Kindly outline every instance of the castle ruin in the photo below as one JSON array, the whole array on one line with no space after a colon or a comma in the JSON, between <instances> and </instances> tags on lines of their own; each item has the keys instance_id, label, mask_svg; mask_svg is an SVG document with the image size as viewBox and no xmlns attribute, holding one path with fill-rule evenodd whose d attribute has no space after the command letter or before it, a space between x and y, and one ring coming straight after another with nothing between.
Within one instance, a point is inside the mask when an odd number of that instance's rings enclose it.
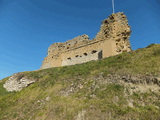
<instances>
[{"instance_id":1,"label":"castle ruin","mask_svg":"<svg viewBox=\"0 0 160 120\"><path fill-rule=\"evenodd\" d=\"M51 45L48 49L48 52L47 57L45 57L43 62L41 68L42 69L53 67L65 66L83 63L86 62L93 60L97 60L122 53L123 52L127 52L131 51L130 43L129 40L130 34L131 32L129 24L128 26L128 21L126 17L123 12L118 12L118 13L110 15L108 18L103 21L99 31L94 39L90 40L88 36L89 35L82 35L67 41L63 43L55 43Z\"/></svg>"}]
</instances>

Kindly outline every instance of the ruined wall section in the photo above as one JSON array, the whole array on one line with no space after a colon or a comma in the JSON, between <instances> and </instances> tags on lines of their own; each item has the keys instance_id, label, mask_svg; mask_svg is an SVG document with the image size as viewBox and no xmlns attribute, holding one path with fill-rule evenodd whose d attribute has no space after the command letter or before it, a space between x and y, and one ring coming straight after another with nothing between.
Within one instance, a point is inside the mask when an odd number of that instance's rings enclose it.
<instances>
[{"instance_id":1,"label":"ruined wall section","mask_svg":"<svg viewBox=\"0 0 160 120\"><path fill-rule=\"evenodd\" d=\"M48 56L58 54L64 51L65 51L78 47L78 46L86 44L90 42L88 35L85 34L74 38L71 40L69 40L63 43L55 43L51 45L48 49Z\"/></svg>"},{"instance_id":2,"label":"ruined wall section","mask_svg":"<svg viewBox=\"0 0 160 120\"><path fill-rule=\"evenodd\" d=\"M100 46L103 45L99 42L94 41L93 43L93 41L87 44L83 45L82 45L77 48L73 49L69 51L67 51L63 53L62 54L62 66L67 65L71 65L87 62L93 60L97 60L102 58L102 48L98 46Z\"/></svg>"},{"instance_id":3,"label":"ruined wall section","mask_svg":"<svg viewBox=\"0 0 160 120\"><path fill-rule=\"evenodd\" d=\"M94 60L97 60L102 58L102 50L96 51L98 50L92 50L91 52L87 52L76 54L77 55L70 57L66 57L68 58L64 57L62 60L62 66L69 65L79 64L82 63Z\"/></svg>"},{"instance_id":4,"label":"ruined wall section","mask_svg":"<svg viewBox=\"0 0 160 120\"><path fill-rule=\"evenodd\" d=\"M88 35L82 35L67 41L63 43L55 43L51 45L48 49L48 54L46 58L45 58L41 67L41 69L52 67L55 67L67 65L72 65L90 61L92 60L96 60L119 54L123 52L128 52L131 50L129 40L130 34L131 32L129 24L128 26L128 21L125 14L121 12L118 13L114 14L113 14L103 21L99 31L96 36L93 40L89 40L89 39Z\"/></svg>"},{"instance_id":5,"label":"ruined wall section","mask_svg":"<svg viewBox=\"0 0 160 120\"><path fill-rule=\"evenodd\" d=\"M53 44L48 48L47 57L46 56L42 64L41 69L49 68L50 66L55 67L61 66L62 64L62 55L65 51L65 53L78 47L78 46L82 46L89 43L90 41L89 37L87 37L89 36L85 34L74 38L71 40L69 40L63 43L55 43Z\"/></svg>"},{"instance_id":6,"label":"ruined wall section","mask_svg":"<svg viewBox=\"0 0 160 120\"><path fill-rule=\"evenodd\" d=\"M115 42L116 46L117 47L113 48L114 49L116 54L119 54L123 52L129 52L131 50L130 45L129 39L131 32L129 24L128 26L128 21L126 15L125 16L123 12L120 12L116 14L111 14L113 15L109 16L109 18L104 20L103 22L102 20L102 24L100 30L97 34L94 40L112 40L110 41Z\"/></svg>"}]
</instances>

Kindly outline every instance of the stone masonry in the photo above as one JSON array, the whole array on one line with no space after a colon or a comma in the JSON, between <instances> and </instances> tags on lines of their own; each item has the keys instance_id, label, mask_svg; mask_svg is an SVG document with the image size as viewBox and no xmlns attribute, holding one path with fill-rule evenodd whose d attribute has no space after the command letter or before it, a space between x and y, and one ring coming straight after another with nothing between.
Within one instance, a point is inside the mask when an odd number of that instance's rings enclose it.
<instances>
[{"instance_id":1,"label":"stone masonry","mask_svg":"<svg viewBox=\"0 0 160 120\"><path fill-rule=\"evenodd\" d=\"M48 54L45 58L42 64L41 69L45 69L46 68L64 66L78 64L86 62L93 60L96 60L119 54L123 52L127 52L131 51L130 43L129 40L130 34L131 32L129 24L128 26L128 21L126 17L123 12L118 12L118 13L110 15L108 18L103 21L99 31L94 39L90 40L88 36L89 35L82 35L74 38L63 43L55 43L51 45L48 49Z\"/></svg>"}]
</instances>

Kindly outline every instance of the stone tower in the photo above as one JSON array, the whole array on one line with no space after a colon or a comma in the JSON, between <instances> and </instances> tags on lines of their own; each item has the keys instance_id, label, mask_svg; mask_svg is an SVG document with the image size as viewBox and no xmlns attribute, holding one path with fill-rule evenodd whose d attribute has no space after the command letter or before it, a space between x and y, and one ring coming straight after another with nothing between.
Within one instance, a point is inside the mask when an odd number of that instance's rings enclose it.
<instances>
[{"instance_id":1,"label":"stone tower","mask_svg":"<svg viewBox=\"0 0 160 120\"><path fill-rule=\"evenodd\" d=\"M119 54L123 52L127 52L131 51L129 39L131 31L129 24L128 26L128 21L126 17L123 12L118 12L118 13L110 15L108 18L103 21L99 31L94 39L90 40L88 36L89 35L82 35L67 41L63 43L55 43L51 45L48 49L48 54L45 58L42 64L41 69L45 69L46 68L63 66L70 65L78 64L86 62L93 60L97 60L100 59Z\"/></svg>"}]
</instances>

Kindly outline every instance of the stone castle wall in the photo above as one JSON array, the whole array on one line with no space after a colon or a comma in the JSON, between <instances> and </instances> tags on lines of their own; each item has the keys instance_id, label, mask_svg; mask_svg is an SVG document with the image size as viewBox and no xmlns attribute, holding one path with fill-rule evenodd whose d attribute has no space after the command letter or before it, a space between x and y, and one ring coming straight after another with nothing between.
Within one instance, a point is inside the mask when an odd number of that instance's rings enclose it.
<instances>
[{"instance_id":1,"label":"stone castle wall","mask_svg":"<svg viewBox=\"0 0 160 120\"><path fill-rule=\"evenodd\" d=\"M130 34L131 32L129 24L128 26L128 21L125 15L121 12L115 14L113 14L103 21L99 31L94 39L92 40L89 39L88 35L82 35L75 38L71 40L69 40L63 43L55 43L51 45L48 49L48 54L46 58L44 60L42 64L41 69L43 69L53 67L57 67L61 66L78 64L86 62L93 60L97 60L100 59L119 54L123 52L128 52L131 50L129 40Z\"/></svg>"}]
</instances>

